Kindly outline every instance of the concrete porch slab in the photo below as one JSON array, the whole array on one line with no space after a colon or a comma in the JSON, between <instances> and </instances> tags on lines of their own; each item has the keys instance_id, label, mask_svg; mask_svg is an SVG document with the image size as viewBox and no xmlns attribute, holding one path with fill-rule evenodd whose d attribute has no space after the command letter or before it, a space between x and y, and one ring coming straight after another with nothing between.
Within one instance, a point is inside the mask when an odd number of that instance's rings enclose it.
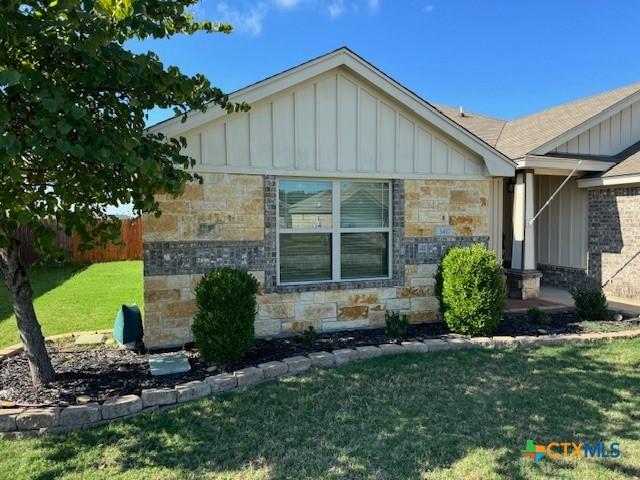
<instances>
[{"instance_id":1,"label":"concrete porch slab","mask_svg":"<svg viewBox=\"0 0 640 480\"><path fill-rule=\"evenodd\" d=\"M525 313L530 308L535 307L548 312L562 311L574 308L574 302L568 290L554 287L542 286L540 289L540 297L536 299L524 300L508 299L505 311L508 313ZM634 316L640 315L640 301L636 301L617 297L607 296L610 311L617 311L627 315Z\"/></svg>"}]
</instances>

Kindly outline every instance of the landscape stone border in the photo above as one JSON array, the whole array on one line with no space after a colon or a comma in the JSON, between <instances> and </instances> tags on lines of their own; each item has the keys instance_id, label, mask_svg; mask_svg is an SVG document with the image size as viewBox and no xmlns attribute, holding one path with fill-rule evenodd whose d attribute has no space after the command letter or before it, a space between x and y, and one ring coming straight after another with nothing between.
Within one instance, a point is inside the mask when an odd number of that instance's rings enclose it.
<instances>
[{"instance_id":1,"label":"landscape stone border","mask_svg":"<svg viewBox=\"0 0 640 480\"><path fill-rule=\"evenodd\" d=\"M75 430L94 427L129 418L143 413L178 407L195 400L276 379L304 373L313 367L324 368L337 366L387 355L395 355L405 353L428 353L440 351L481 348L498 349L527 348L542 346L568 344L578 344L618 339L640 338L640 329L615 332L558 334L559 335L478 337L470 338L450 334L426 340L338 349L331 352L314 352L264 363L232 372L210 376L201 381L191 381L176 385L172 388L155 388L142 390L141 395L127 395L111 398L101 404L94 402L82 405L73 405L64 407L12 408L0 408L0 437L19 438L46 433L63 433Z\"/></svg>"}]
</instances>

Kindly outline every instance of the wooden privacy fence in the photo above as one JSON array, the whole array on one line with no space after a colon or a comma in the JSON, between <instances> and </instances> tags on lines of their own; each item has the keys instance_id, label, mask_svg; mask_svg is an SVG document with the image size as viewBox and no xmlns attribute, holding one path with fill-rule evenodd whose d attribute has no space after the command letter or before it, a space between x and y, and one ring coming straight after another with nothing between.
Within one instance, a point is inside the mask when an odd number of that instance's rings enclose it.
<instances>
[{"instance_id":1,"label":"wooden privacy fence","mask_svg":"<svg viewBox=\"0 0 640 480\"><path fill-rule=\"evenodd\" d=\"M139 260L143 259L142 238L142 219L123 219L121 223L121 231L122 245L117 245L110 243L102 247L96 247L82 252L78 249L79 239L78 235L67 236L61 227L56 228L56 241L58 245L70 251L74 262L85 263L93 263L126 260ZM26 265L30 265L39 260L39 256L33 247L33 241L32 232L24 226L18 229L17 237L21 244L21 259Z\"/></svg>"}]
</instances>

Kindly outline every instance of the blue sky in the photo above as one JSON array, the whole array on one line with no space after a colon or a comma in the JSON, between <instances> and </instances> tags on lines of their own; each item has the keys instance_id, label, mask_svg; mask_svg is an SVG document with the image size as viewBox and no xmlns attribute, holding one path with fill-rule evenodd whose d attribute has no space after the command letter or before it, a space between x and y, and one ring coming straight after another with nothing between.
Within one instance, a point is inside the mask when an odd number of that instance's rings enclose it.
<instances>
[{"instance_id":1,"label":"blue sky","mask_svg":"<svg viewBox=\"0 0 640 480\"><path fill-rule=\"evenodd\" d=\"M128 46L135 51L154 50L167 65L177 65L186 73L202 73L225 91L232 91L339 47L347 46L401 83L427 100L508 119L513 118L580 97L640 81L640 43L637 36L640 2L573 0L540 1L404 0L204 0L194 9L198 18L225 21L235 25L232 35L200 34L159 41L131 42ZM149 125L171 116L170 112L155 111L150 114Z\"/></svg>"}]
</instances>

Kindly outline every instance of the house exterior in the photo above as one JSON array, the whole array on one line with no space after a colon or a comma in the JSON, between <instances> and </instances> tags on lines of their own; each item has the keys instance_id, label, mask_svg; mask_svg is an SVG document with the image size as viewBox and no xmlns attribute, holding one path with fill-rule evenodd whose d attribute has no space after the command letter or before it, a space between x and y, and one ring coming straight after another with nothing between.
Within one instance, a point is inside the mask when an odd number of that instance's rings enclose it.
<instances>
[{"instance_id":1,"label":"house exterior","mask_svg":"<svg viewBox=\"0 0 640 480\"><path fill-rule=\"evenodd\" d=\"M614 182L634 176L634 143L640 141L640 108L631 101L640 88L630 87L509 122L429 104L346 48L342 48L233 93L229 98L251 104L251 112L230 114L217 110L190 113L186 123L174 118L150 128L169 136L184 136L204 183L187 185L184 196L174 199L159 195L162 217L144 217L145 342L150 349L179 345L191 341L191 321L196 311L192 289L203 274L218 266L246 267L261 282L255 334L262 337L292 334L311 326L320 331L382 326L387 309L406 313L412 323L438 321L438 302L434 295L434 276L439 259L450 246L484 243L506 261L511 294L524 298L537 295L540 280L561 286L598 283L626 263L637 270L627 245L638 245L640 229L634 226L633 203L638 188ZM620 296L638 294L625 274L615 276L606 288ZM534 223L528 222L571 172L572 176Z\"/></svg>"},{"instance_id":2,"label":"house exterior","mask_svg":"<svg viewBox=\"0 0 640 480\"><path fill-rule=\"evenodd\" d=\"M158 197L163 213L160 218L144 218L145 343L152 348L179 345L191 340L191 320L195 312L192 287L209 269L224 265L248 268L262 284L255 327L258 337L299 332L310 325L321 331L384 325L385 310L406 312L412 322L438 321L438 309L433 276L442 253L451 245L481 242L501 252L503 178L512 178L516 165L496 149L347 49L338 50L231 94L231 100L249 102L251 112L230 114L216 110L191 114L185 123L172 119L151 128L171 136L186 136L189 155L198 160L195 169L204 179L203 184L188 185L182 198Z\"/></svg>"},{"instance_id":3,"label":"house exterior","mask_svg":"<svg viewBox=\"0 0 640 480\"><path fill-rule=\"evenodd\" d=\"M460 116L459 112L447 107L439 107L443 112L505 154L517 164L516 177L504 183L504 200L505 264L510 267L512 285L523 278L525 286L515 293L524 297L535 296L537 282L561 288L601 286L609 297L640 300L640 189L640 84L634 84L555 107L508 122L470 113Z\"/></svg>"}]
</instances>

